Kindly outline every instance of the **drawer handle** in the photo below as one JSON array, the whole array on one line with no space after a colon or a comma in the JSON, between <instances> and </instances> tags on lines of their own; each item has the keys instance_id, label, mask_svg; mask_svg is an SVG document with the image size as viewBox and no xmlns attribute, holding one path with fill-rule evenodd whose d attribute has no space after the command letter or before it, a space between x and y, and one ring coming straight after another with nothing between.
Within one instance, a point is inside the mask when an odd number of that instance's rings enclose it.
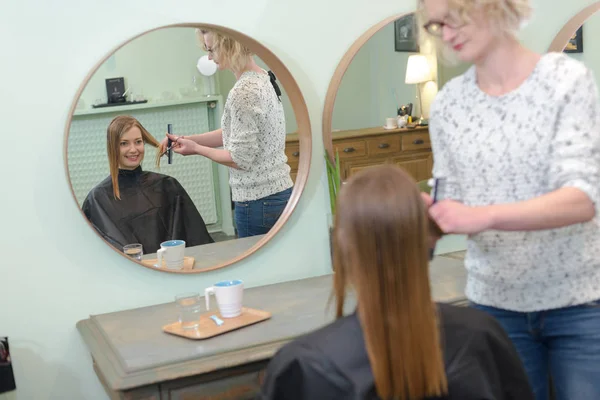
<instances>
[{"instance_id":1,"label":"drawer handle","mask_svg":"<svg viewBox=\"0 0 600 400\"><path fill-rule=\"evenodd\" d=\"M391 146L387 143L382 143L378 145L378 148L383 149L389 148Z\"/></svg>"},{"instance_id":2,"label":"drawer handle","mask_svg":"<svg viewBox=\"0 0 600 400\"><path fill-rule=\"evenodd\" d=\"M293 153L292 152L292 156L297 157L299 156L299 152L297 151Z\"/></svg>"},{"instance_id":3,"label":"drawer handle","mask_svg":"<svg viewBox=\"0 0 600 400\"><path fill-rule=\"evenodd\" d=\"M353 147L346 147L348 148L344 148L343 152L347 153L351 153L355 151L355 148Z\"/></svg>"},{"instance_id":4,"label":"drawer handle","mask_svg":"<svg viewBox=\"0 0 600 400\"><path fill-rule=\"evenodd\" d=\"M413 144L418 145L422 144L425 142L421 139L417 139L413 141Z\"/></svg>"}]
</instances>

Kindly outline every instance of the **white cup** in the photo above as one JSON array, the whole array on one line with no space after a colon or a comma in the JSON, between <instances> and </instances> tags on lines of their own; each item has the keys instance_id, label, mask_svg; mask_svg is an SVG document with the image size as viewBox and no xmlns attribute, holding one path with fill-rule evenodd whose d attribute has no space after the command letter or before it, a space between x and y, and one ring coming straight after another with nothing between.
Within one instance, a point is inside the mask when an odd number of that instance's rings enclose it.
<instances>
[{"instance_id":1,"label":"white cup","mask_svg":"<svg viewBox=\"0 0 600 400\"><path fill-rule=\"evenodd\" d=\"M224 318L233 318L242 314L243 292L244 287L242 280L228 280L215 283L213 286L205 289L206 310L210 310L210 294L215 294L216 299L220 314Z\"/></svg>"},{"instance_id":2,"label":"white cup","mask_svg":"<svg viewBox=\"0 0 600 400\"><path fill-rule=\"evenodd\" d=\"M397 128L397 119L395 118L386 118L386 123L385 127L388 129L392 129Z\"/></svg>"},{"instance_id":3,"label":"white cup","mask_svg":"<svg viewBox=\"0 0 600 400\"><path fill-rule=\"evenodd\" d=\"M161 248L157 252L157 267L161 269L163 259L164 257L165 264L168 269L182 269L184 262L184 255L186 243L182 240L171 240L160 243Z\"/></svg>"}]
</instances>

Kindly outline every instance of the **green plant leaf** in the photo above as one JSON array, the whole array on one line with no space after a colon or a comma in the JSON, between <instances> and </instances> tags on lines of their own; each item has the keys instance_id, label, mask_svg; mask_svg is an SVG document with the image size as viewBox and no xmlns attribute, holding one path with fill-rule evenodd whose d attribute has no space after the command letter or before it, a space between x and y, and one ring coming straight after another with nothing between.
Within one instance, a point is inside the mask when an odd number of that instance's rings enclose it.
<instances>
[{"instance_id":1,"label":"green plant leaf","mask_svg":"<svg viewBox=\"0 0 600 400\"><path fill-rule=\"evenodd\" d=\"M339 151L336 150L335 163L336 161L335 172L335 176L336 196L339 191L341 187L341 177L340 164Z\"/></svg>"},{"instance_id":2,"label":"green plant leaf","mask_svg":"<svg viewBox=\"0 0 600 400\"><path fill-rule=\"evenodd\" d=\"M327 172L330 201L330 207L332 215L336 214L335 213L336 195L334 179L334 168L327 154L325 154Z\"/></svg>"}]
</instances>

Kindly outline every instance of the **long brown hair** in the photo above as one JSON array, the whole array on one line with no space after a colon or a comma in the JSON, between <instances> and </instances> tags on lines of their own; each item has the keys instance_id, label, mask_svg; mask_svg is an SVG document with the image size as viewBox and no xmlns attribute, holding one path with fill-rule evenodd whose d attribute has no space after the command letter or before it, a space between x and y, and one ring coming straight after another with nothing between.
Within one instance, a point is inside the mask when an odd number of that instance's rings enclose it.
<instances>
[{"instance_id":1,"label":"long brown hair","mask_svg":"<svg viewBox=\"0 0 600 400\"><path fill-rule=\"evenodd\" d=\"M340 192L335 218L333 239L334 265L334 291L338 318L342 316L347 285L353 286L357 296L357 309L378 395L384 399L414 399L437 396L447 393L447 385L436 310L431 295L428 268L428 219L423 201L415 181L398 166L385 165L366 169L351 177Z\"/></svg>"},{"instance_id":2,"label":"long brown hair","mask_svg":"<svg viewBox=\"0 0 600 400\"><path fill-rule=\"evenodd\" d=\"M120 142L122 135L135 126L140 129L144 143L147 143L158 149L160 144L141 124L138 120L131 116L121 115L114 118L109 125L107 129L107 151L110 173L112 181L114 197L120 200L120 192L118 183L120 148ZM160 166L160 150L157 151L155 163L157 168Z\"/></svg>"}]
</instances>

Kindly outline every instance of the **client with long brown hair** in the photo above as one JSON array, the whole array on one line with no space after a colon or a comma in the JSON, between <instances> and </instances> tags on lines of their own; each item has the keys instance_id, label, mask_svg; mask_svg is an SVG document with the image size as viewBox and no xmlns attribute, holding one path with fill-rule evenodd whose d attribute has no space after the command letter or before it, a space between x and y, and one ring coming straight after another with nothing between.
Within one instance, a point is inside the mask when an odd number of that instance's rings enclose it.
<instances>
[{"instance_id":1,"label":"client with long brown hair","mask_svg":"<svg viewBox=\"0 0 600 400\"><path fill-rule=\"evenodd\" d=\"M520 399L534 399L520 359L509 338L495 319L478 310L439 303L432 301L429 278L428 237L429 222L424 204L415 181L400 168L388 165L371 168L354 175L341 190L338 201L333 235L334 291L336 302L336 321L314 332L299 338L280 349L268 366L261 394L261 399ZM345 317L343 311L347 298L355 296L356 310Z\"/></svg>"},{"instance_id":2,"label":"client with long brown hair","mask_svg":"<svg viewBox=\"0 0 600 400\"><path fill-rule=\"evenodd\" d=\"M120 248L131 243L141 243L145 253L155 253L160 247L160 243L169 240L177 239L185 241L188 247L215 242L207 230L205 222L188 194L178 180L171 176L141 169L146 143L158 149L159 143L135 117L121 114L113 119L107 129L107 153L110 175L94 187L87 195L82 206L83 213L99 234L114 247ZM155 166L159 166L159 154L155 159Z\"/></svg>"}]
</instances>

